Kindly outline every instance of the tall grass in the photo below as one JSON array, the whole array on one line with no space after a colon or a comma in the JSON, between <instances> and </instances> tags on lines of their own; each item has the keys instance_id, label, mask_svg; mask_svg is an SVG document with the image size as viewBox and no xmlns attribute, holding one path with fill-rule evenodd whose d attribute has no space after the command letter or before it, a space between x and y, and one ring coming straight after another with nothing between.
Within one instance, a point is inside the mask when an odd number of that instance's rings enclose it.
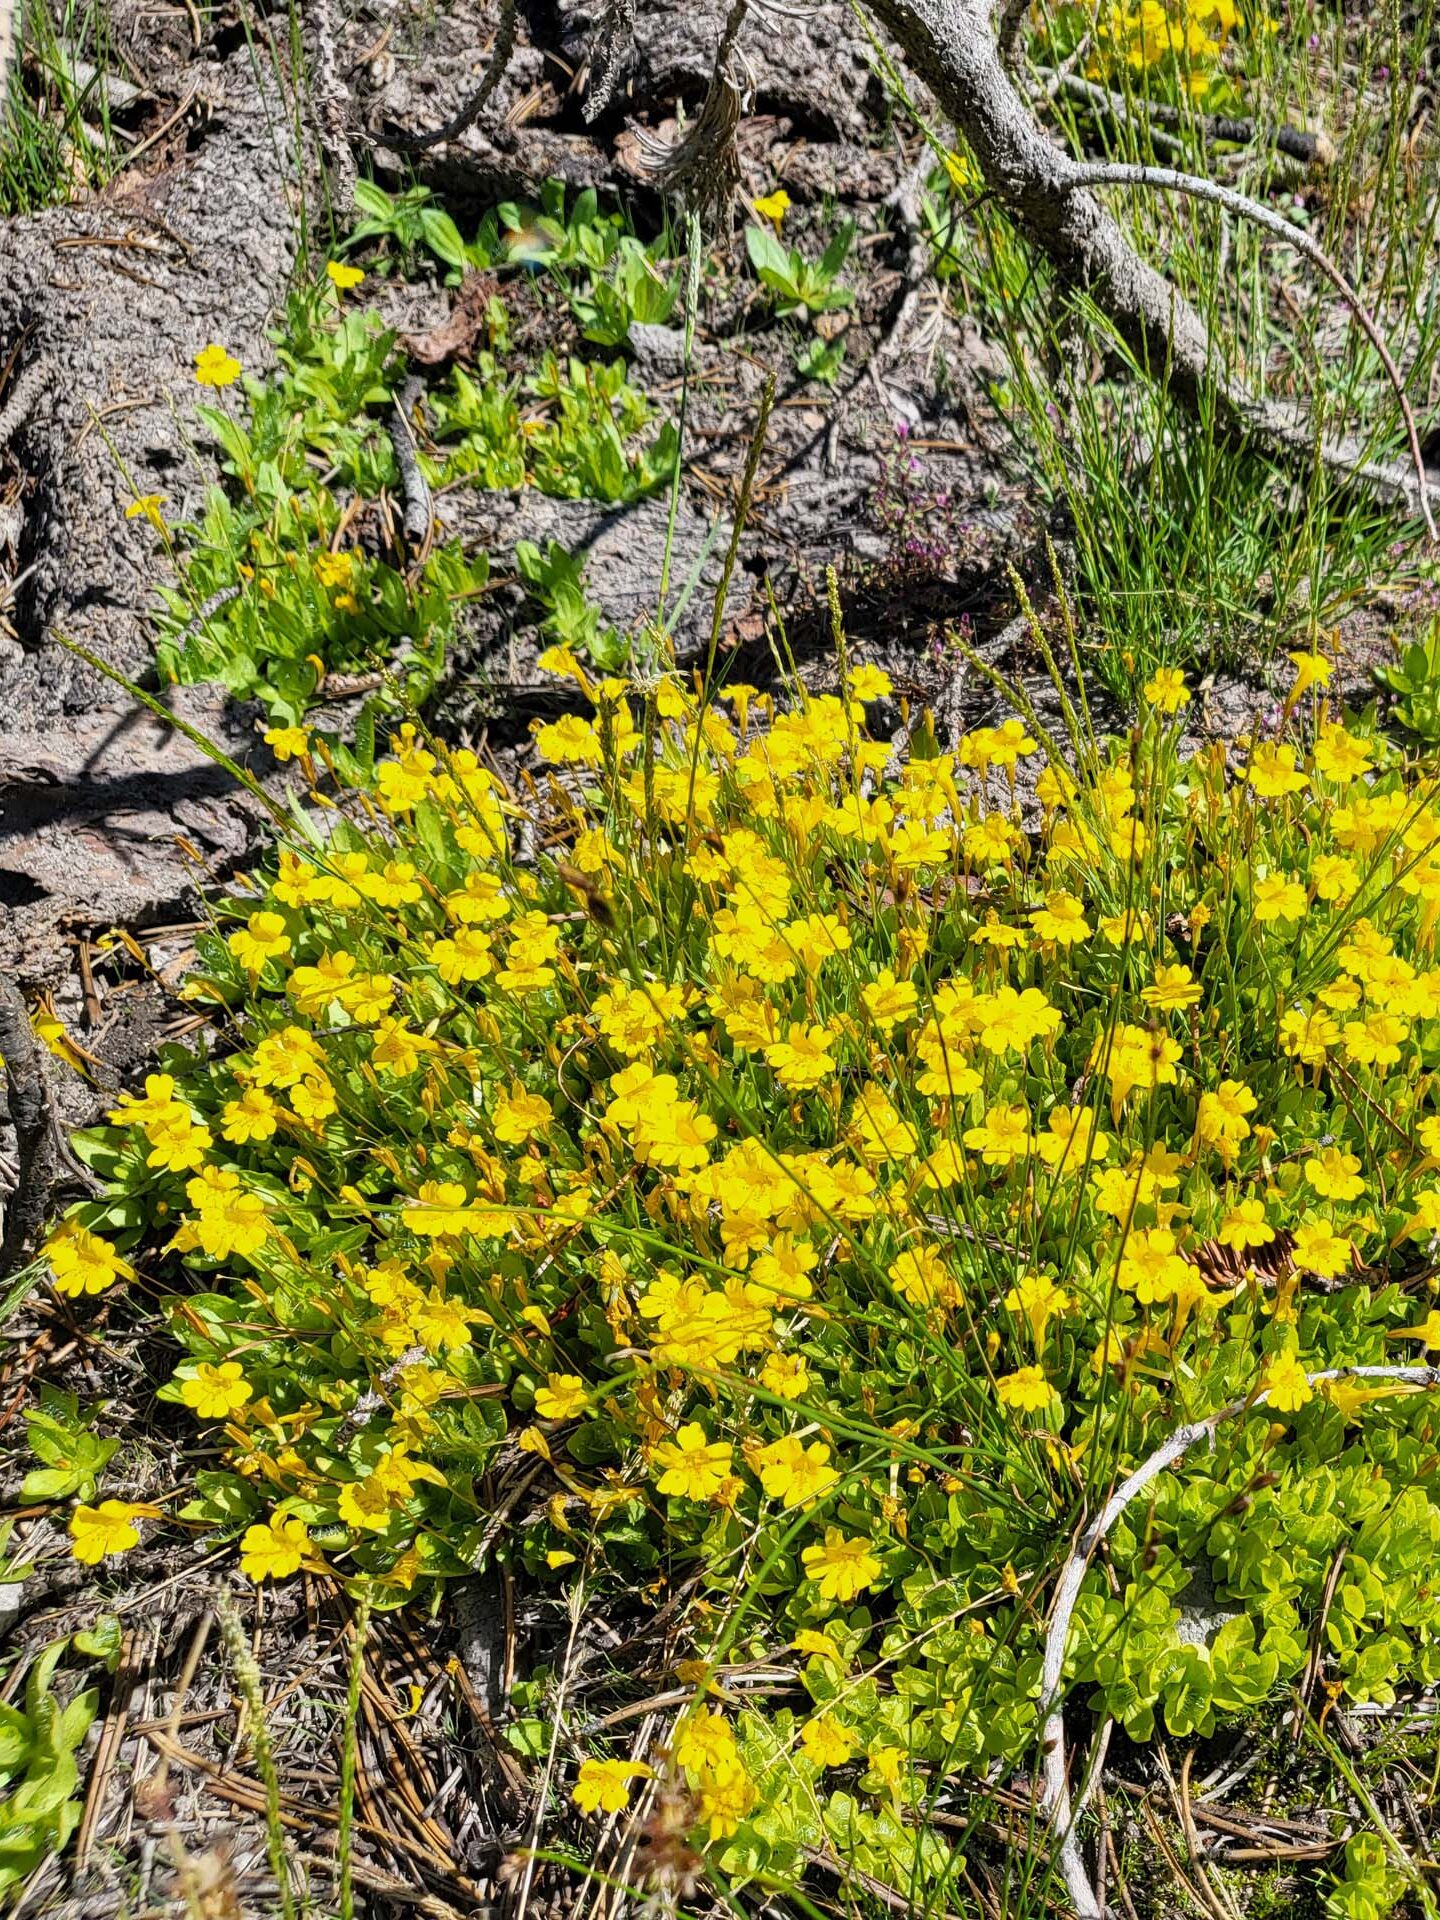
<instances>
[{"instance_id":1,"label":"tall grass","mask_svg":"<svg viewBox=\"0 0 1440 1920\"><path fill-rule=\"evenodd\" d=\"M1089 298L1061 289L990 200L974 205L937 175L930 215L953 296L1006 344L1011 377L999 396L1023 466L1070 522L1095 671L1121 697L1160 663L1217 669L1319 643L1348 607L1374 587L1414 577L1418 526L1320 461L1282 463L1234 443L1212 411L1190 416L1165 391L1160 369L1140 367ZM1334 165L1307 178L1267 140L1226 148L1206 138L1203 116L1182 106L1178 124L1151 120L1144 75L1121 62L1098 76L1127 99L1125 113L1108 114L1062 90L1047 102L1042 72L1097 24L1094 12L1045 14L1029 48L1038 109L1074 154L1193 171L1239 189L1306 227L1350 277L1402 367L1423 428L1440 378L1440 287L1433 242L1440 201L1440 151L1433 140L1413 140L1404 118L1413 77L1436 30L1436 0L1425 0L1403 27L1398 6L1378 5L1360 22L1296 7L1288 25L1235 40L1231 106L1265 126L1287 123L1328 131L1336 149ZM1138 246L1203 316L1229 373L1258 394L1306 408L1316 436L1354 436L1375 456L1404 457L1399 410L1373 349L1324 281L1274 237L1210 205L1138 188L1104 192Z\"/></svg>"}]
</instances>

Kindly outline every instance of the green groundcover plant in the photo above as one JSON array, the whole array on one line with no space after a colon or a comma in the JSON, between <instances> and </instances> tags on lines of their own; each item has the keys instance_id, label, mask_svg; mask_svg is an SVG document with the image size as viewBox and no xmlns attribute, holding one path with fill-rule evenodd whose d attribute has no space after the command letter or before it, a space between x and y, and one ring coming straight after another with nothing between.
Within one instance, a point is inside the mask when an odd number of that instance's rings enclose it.
<instances>
[{"instance_id":1,"label":"green groundcover plant","mask_svg":"<svg viewBox=\"0 0 1440 1920\"><path fill-rule=\"evenodd\" d=\"M1440 1347L1432 1252L1440 1229L1440 792L1431 776L1325 704L1326 658L1302 653L1277 735L1179 753L1187 686L1172 668L1149 681L1131 734L1101 747L1069 709L1064 744L1018 716L943 751L914 714L908 759L865 732L866 704L891 690L876 667L846 667L839 696L595 678L561 648L545 658L588 709L538 727L547 776L520 799L474 756L402 730L374 771L296 728L286 740L317 789L269 871L223 908L186 991L217 1023L198 1056L176 1050L78 1146L106 1186L56 1230L46 1257L64 1294L127 1286L162 1299L182 1357L162 1396L189 1409L219 1454L181 1520L237 1542L256 1581L321 1568L390 1606L503 1552L532 1577L641 1608L683 1603L694 1693L663 1753L593 1749L569 1782L582 1811L617 1812L652 1766L725 1876L790 1875L822 1844L909 1898L958 1870L957 1847L924 1814L946 1782L1033 1764L1047 1596L1072 1529L1177 1426L1239 1401L1247 1407L1126 1511L1085 1581L1066 1654L1066 1687L1134 1737L1201 1735L1289 1690L1319 1642L1321 1698L1382 1702L1440 1677L1440 1406L1423 1362ZM740 1705L708 1683L718 1663L781 1657L800 1677L783 1705ZM92 1559L133 1545L148 1515L116 1501L75 1510L76 1546ZM1404 1378L1313 1378L1349 1366L1409 1368ZM1179 1631L1198 1592L1209 1626Z\"/></svg>"},{"instance_id":2,"label":"green groundcover plant","mask_svg":"<svg viewBox=\"0 0 1440 1920\"><path fill-rule=\"evenodd\" d=\"M534 488L549 495L619 504L647 496L670 482L678 450L677 431L628 380L624 362L545 356L524 376L509 372L502 358L510 323L498 295L489 300L484 343L432 385L424 401L433 453L423 444L415 455L433 500L439 535L418 555L399 549L402 483L391 431L409 368L397 334L359 300L363 271L333 260L323 279L292 297L277 348L281 371L267 381L248 376L229 351L214 342L196 356L195 378L214 398L197 412L201 428L223 450L226 485L210 488L200 520L171 529L160 494L138 495L128 512L148 518L181 570L181 586L167 590L157 660L163 678L184 683L214 677L236 694L258 696L281 725L296 721L324 694L327 678L385 670L391 686L416 703L433 691L455 623L455 607L486 590L489 561L444 535L445 488Z\"/></svg>"}]
</instances>

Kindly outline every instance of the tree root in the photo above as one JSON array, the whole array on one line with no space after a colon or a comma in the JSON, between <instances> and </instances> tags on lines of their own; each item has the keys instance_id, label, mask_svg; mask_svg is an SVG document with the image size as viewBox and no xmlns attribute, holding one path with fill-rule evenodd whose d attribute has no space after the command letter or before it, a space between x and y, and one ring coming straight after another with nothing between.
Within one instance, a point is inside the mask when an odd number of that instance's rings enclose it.
<instances>
[{"instance_id":1,"label":"tree root","mask_svg":"<svg viewBox=\"0 0 1440 1920\"><path fill-rule=\"evenodd\" d=\"M42 1226L56 1171L55 1131L42 1052L20 992L11 981L0 976L0 1054L4 1061L10 1120L16 1135L18 1171L15 1187L6 1206L3 1238L0 1242L0 1280L12 1273L25 1260Z\"/></svg>"},{"instance_id":2,"label":"tree root","mask_svg":"<svg viewBox=\"0 0 1440 1920\"><path fill-rule=\"evenodd\" d=\"M1077 1920L1104 1920L1104 1912L1080 1854L1076 1827L1083 1800L1072 1806L1069 1793L1065 1730L1062 1703L1063 1670L1069 1629L1088 1566L1103 1540L1131 1502L1162 1473L1175 1466L1199 1441L1212 1438L1220 1425L1245 1412L1265 1404L1269 1394L1265 1390L1231 1402L1206 1418L1180 1427L1121 1483L1077 1542L1063 1567L1057 1584L1044 1649L1040 1706L1044 1772L1042 1808L1058 1841L1062 1871ZM1440 1388L1440 1367L1360 1365L1315 1371L1307 1376L1311 1387L1342 1380L1382 1380L1430 1391Z\"/></svg>"},{"instance_id":3,"label":"tree root","mask_svg":"<svg viewBox=\"0 0 1440 1920\"><path fill-rule=\"evenodd\" d=\"M1249 394L1229 379L1203 319L1160 272L1141 259L1120 225L1089 189L1087 170L1049 142L1007 75L990 25L986 0L871 0L871 9L898 44L912 69L929 87L972 149L987 187L1027 240L1048 259L1062 284L1085 292L1103 312L1139 362L1193 414L1210 400L1225 434L1293 460L1299 453L1403 501L1411 511L1429 518L1424 488L1405 469L1373 460L1355 443L1321 440L1299 415ZM1287 237L1297 231L1282 221Z\"/></svg>"}]
</instances>

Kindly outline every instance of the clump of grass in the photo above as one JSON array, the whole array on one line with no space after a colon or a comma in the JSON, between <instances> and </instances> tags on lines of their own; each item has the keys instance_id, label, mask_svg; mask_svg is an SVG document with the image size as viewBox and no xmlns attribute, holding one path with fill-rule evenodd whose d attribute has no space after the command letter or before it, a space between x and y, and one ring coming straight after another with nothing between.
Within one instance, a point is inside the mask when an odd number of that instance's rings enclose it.
<instances>
[{"instance_id":1,"label":"clump of grass","mask_svg":"<svg viewBox=\"0 0 1440 1920\"><path fill-rule=\"evenodd\" d=\"M1413 582L1423 561L1397 512L1314 461L1298 470L1236 447L1215 418L1178 409L1150 368L1139 366L1087 298L1062 293L988 200L975 201L973 170L961 164L932 177L930 222L942 274L1007 347L1012 375L996 397L1015 428L1017 455L1073 525L1077 584L1091 615L1093 671L1122 698L1162 663L1224 668L1316 642L1353 604L1382 587ZM1440 352L1440 317L1429 244L1440 194L1440 159L1408 143L1396 77L1417 72L1433 32L1435 7L1376 10L1357 23L1296 8L1278 22L1257 11L1176 2L1173 33L1156 28L1156 9L1048 7L1028 49L1041 88L1064 62L1082 83L1118 96L1109 108L1057 82L1041 107L1071 149L1108 160L1173 167L1215 178L1280 207L1340 262L1405 370L1412 398L1429 393ZM1355 434L1379 456L1402 446L1397 410L1374 351L1305 262L1263 232L1214 208L1141 188L1105 194L1138 243L1204 319L1228 367L1261 395L1304 403L1319 434ZM1262 134L1282 123L1326 133L1334 160L1309 178ZM1263 133L1245 147L1211 138L1209 114L1248 116Z\"/></svg>"},{"instance_id":2,"label":"clump of grass","mask_svg":"<svg viewBox=\"0 0 1440 1920\"><path fill-rule=\"evenodd\" d=\"M82 78L75 61L79 50L103 73L109 41L109 15L95 0L66 0L57 15L46 0L26 0L17 7L17 32L23 30L33 65L44 79L36 94L21 86L18 36L7 90L0 87L0 218L31 213L103 186L118 166L123 153L111 129L109 106L102 78Z\"/></svg>"}]
</instances>

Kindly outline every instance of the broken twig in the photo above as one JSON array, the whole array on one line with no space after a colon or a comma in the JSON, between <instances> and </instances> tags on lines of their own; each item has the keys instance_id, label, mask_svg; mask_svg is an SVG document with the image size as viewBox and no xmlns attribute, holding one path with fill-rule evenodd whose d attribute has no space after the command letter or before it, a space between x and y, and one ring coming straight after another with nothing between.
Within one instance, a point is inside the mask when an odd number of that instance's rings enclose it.
<instances>
[{"instance_id":1,"label":"broken twig","mask_svg":"<svg viewBox=\"0 0 1440 1920\"><path fill-rule=\"evenodd\" d=\"M420 466L414 429L412 423L413 411L423 390L423 383L413 376L405 384L391 412L390 436L400 474L404 503L402 530L412 556L421 555L428 541L433 523L433 507L430 489Z\"/></svg>"}]
</instances>

